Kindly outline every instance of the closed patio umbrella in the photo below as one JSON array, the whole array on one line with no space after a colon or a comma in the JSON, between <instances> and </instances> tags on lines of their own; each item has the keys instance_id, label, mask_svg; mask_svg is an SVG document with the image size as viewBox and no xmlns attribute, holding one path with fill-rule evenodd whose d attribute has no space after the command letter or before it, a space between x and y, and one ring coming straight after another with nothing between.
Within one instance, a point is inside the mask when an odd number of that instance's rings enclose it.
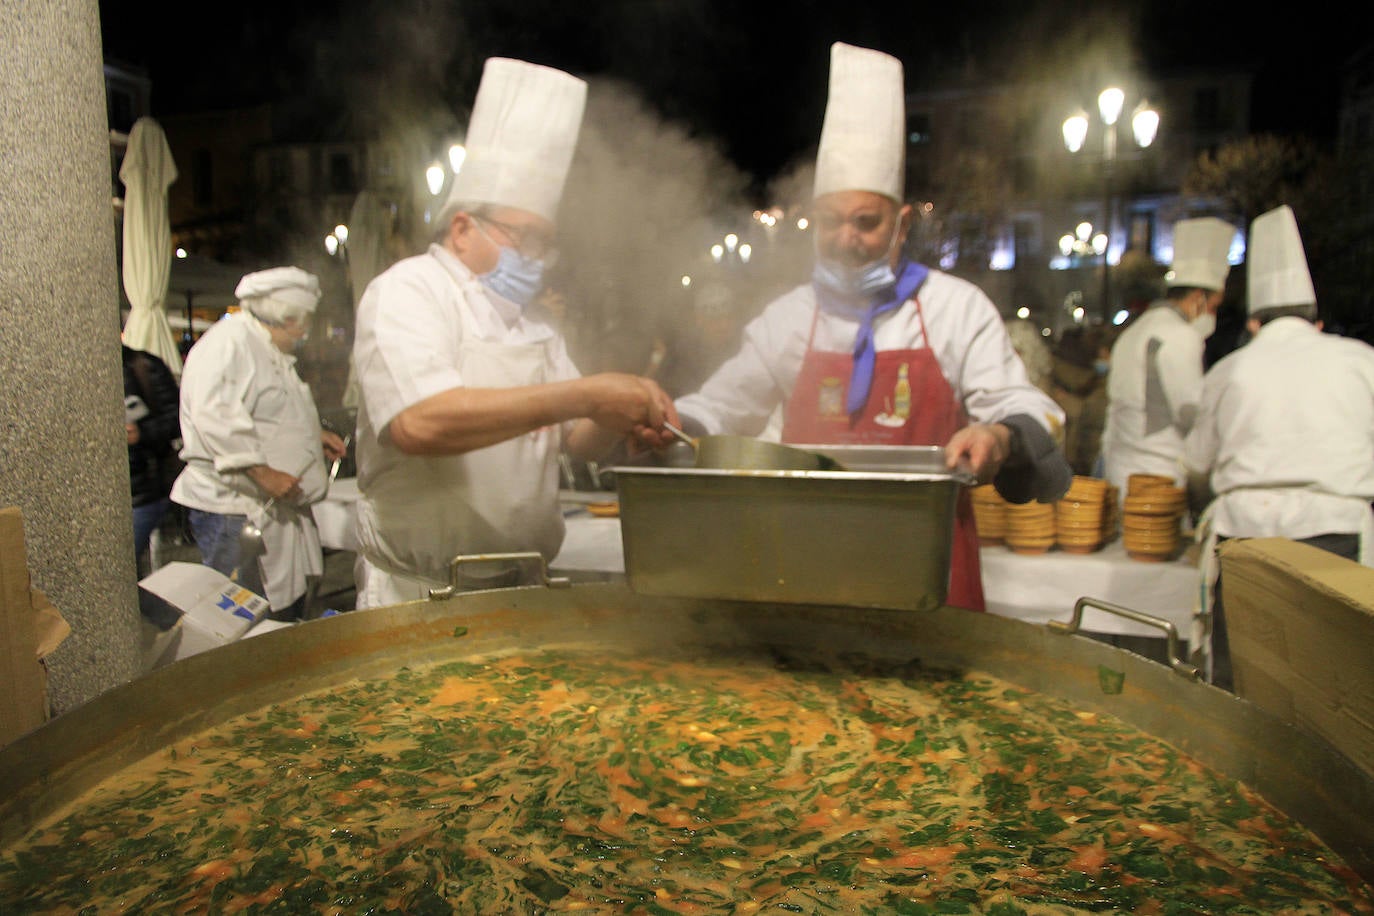
<instances>
[{"instance_id":1,"label":"closed patio umbrella","mask_svg":"<svg viewBox=\"0 0 1374 916\"><path fill-rule=\"evenodd\" d=\"M126 190L123 221L123 284L131 309L122 334L125 345L152 353L162 359L176 376L180 377L182 361L166 316L166 300L172 255L168 209L168 188L177 177L177 171L163 129L152 118L144 117L136 121L130 133L127 150L119 173Z\"/></svg>"}]
</instances>

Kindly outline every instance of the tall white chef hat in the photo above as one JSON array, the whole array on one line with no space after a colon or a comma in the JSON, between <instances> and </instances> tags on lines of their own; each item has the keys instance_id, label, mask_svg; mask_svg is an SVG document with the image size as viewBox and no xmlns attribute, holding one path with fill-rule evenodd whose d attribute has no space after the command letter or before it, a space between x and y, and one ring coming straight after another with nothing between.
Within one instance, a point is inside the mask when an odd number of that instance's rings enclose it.
<instances>
[{"instance_id":1,"label":"tall white chef hat","mask_svg":"<svg viewBox=\"0 0 1374 916\"><path fill-rule=\"evenodd\" d=\"M1231 224L1214 217L1181 220L1174 225L1174 255L1171 268L1164 277L1168 287L1194 287L1215 291L1223 291L1230 268L1228 254L1236 230Z\"/></svg>"},{"instance_id":2,"label":"tall white chef hat","mask_svg":"<svg viewBox=\"0 0 1374 916\"><path fill-rule=\"evenodd\" d=\"M235 294L245 308L261 320L276 323L313 313L321 297L319 279L314 275L296 267L278 267L246 274L238 283Z\"/></svg>"},{"instance_id":3,"label":"tall white chef hat","mask_svg":"<svg viewBox=\"0 0 1374 916\"><path fill-rule=\"evenodd\" d=\"M1248 311L1252 314L1263 309L1287 306L1316 304L1316 298L1295 216L1289 205L1283 205L1256 218L1252 223L1247 253L1248 271Z\"/></svg>"},{"instance_id":4,"label":"tall white chef hat","mask_svg":"<svg viewBox=\"0 0 1374 916\"><path fill-rule=\"evenodd\" d=\"M485 203L522 209L554 221L574 150L585 106L587 83L559 70L508 58L491 58L486 61L466 135L466 156L461 171L456 175L444 211L449 214L457 203Z\"/></svg>"},{"instance_id":5,"label":"tall white chef hat","mask_svg":"<svg viewBox=\"0 0 1374 916\"><path fill-rule=\"evenodd\" d=\"M837 42L831 45L830 78L827 105L818 149L814 188L815 197L836 191L861 190L881 194L901 202L904 189L905 125L904 72L901 61L884 53Z\"/></svg>"}]
</instances>

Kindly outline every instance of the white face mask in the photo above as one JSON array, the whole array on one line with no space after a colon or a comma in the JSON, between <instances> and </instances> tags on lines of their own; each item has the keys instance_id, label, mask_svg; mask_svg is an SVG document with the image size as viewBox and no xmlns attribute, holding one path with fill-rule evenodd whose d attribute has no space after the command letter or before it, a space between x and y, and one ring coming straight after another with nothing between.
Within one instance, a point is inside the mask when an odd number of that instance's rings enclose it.
<instances>
[{"instance_id":1,"label":"white face mask","mask_svg":"<svg viewBox=\"0 0 1374 916\"><path fill-rule=\"evenodd\" d=\"M1204 312L1190 321L1190 324L1200 337L1205 340L1211 336L1215 331L1216 327L1216 314L1209 312Z\"/></svg>"}]
</instances>

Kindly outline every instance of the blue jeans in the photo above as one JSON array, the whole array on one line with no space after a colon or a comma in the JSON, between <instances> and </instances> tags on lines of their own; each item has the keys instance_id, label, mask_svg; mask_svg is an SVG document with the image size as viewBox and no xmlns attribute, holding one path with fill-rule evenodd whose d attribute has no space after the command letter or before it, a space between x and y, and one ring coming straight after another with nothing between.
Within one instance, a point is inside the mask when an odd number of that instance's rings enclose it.
<instances>
[{"instance_id":1,"label":"blue jeans","mask_svg":"<svg viewBox=\"0 0 1374 916\"><path fill-rule=\"evenodd\" d=\"M263 594L258 569L240 571L240 556L239 535L247 519L246 515L226 515L189 508L188 519L204 564L259 594Z\"/></svg>"},{"instance_id":2,"label":"blue jeans","mask_svg":"<svg viewBox=\"0 0 1374 916\"><path fill-rule=\"evenodd\" d=\"M257 562L252 563L252 569L239 569L241 561L239 535L248 517L241 515L223 515L190 509L187 514L193 534L200 549L204 564L233 579L245 588L265 597L266 592ZM305 609L305 596L303 595L286 608L272 608L270 615L274 620L292 620L300 618Z\"/></svg>"},{"instance_id":3,"label":"blue jeans","mask_svg":"<svg viewBox=\"0 0 1374 916\"><path fill-rule=\"evenodd\" d=\"M141 557L149 548L151 533L157 528L169 507L169 500L164 498L155 502L132 507L136 557Z\"/></svg>"}]
</instances>

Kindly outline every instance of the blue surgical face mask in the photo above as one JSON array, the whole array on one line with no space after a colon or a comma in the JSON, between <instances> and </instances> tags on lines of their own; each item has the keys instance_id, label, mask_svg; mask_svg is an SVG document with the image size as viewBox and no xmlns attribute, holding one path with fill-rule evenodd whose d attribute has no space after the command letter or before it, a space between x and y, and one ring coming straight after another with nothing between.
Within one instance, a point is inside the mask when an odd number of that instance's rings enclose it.
<instances>
[{"instance_id":1,"label":"blue surgical face mask","mask_svg":"<svg viewBox=\"0 0 1374 916\"><path fill-rule=\"evenodd\" d=\"M497 266L488 273L480 275L478 279L487 289L499 296L524 308L530 304L542 288L543 262L523 255L516 249L508 247L500 247Z\"/></svg>"},{"instance_id":2,"label":"blue surgical face mask","mask_svg":"<svg viewBox=\"0 0 1374 916\"><path fill-rule=\"evenodd\" d=\"M885 256L878 260L859 267L852 267L841 263L818 257L813 268L813 284L843 300L861 300L865 303L879 293L895 285L896 277L887 257Z\"/></svg>"},{"instance_id":3,"label":"blue surgical face mask","mask_svg":"<svg viewBox=\"0 0 1374 916\"><path fill-rule=\"evenodd\" d=\"M813 270L812 284L822 293L821 300L823 305L856 306L865 310L877 295L891 289L896 284L896 277L891 264L891 252L900 231L900 219L895 223L888 249L877 260L855 267L817 255Z\"/></svg>"}]
</instances>

